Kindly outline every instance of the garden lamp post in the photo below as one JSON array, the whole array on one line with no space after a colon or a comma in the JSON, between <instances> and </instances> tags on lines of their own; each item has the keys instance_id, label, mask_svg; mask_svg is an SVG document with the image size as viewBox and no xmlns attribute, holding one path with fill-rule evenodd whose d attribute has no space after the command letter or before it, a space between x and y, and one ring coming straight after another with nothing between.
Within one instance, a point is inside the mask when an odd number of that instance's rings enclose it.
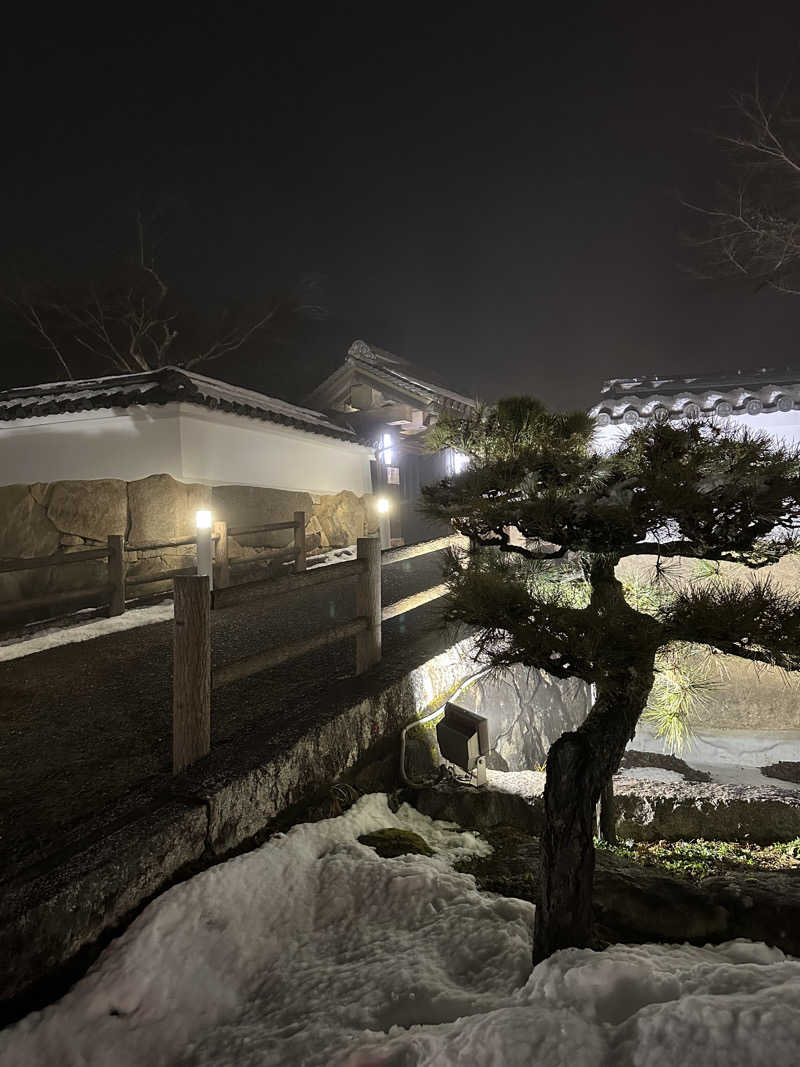
<instances>
[{"instance_id":1,"label":"garden lamp post","mask_svg":"<svg viewBox=\"0 0 800 1067\"><path fill-rule=\"evenodd\" d=\"M212 526L212 516L210 510L203 509L196 511L196 524L197 538L196 542L197 556L197 575L209 577L209 589L213 589L212 540L211 534Z\"/></svg>"}]
</instances>

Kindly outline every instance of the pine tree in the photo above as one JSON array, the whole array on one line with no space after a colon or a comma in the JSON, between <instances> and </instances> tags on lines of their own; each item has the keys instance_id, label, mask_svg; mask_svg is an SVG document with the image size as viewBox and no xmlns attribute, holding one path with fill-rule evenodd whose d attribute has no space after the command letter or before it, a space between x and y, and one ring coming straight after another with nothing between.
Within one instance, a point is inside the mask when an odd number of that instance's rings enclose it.
<instances>
[{"instance_id":1,"label":"pine tree","mask_svg":"<svg viewBox=\"0 0 800 1067\"><path fill-rule=\"evenodd\" d=\"M556 740L547 758L540 904L535 917L534 958L537 962L560 948L591 943L594 814L599 797L616 771L650 696L659 657L685 643L793 671L800 669L800 598L756 573L796 549L800 512L800 451L775 444L766 437L706 420L679 424L663 419L636 427L612 455L598 455L591 449L592 421L586 414L551 414L531 398L515 398L483 410L469 422L444 421L436 428L434 446L455 448L470 458L465 471L425 490L427 510L473 540L474 552L449 558L447 618L477 627L478 655L497 668L522 663L561 678L577 677L595 686L596 699L583 725ZM650 556L655 576L674 558L741 564L755 574L682 585L627 589L615 574L620 560Z\"/></svg>"}]
</instances>

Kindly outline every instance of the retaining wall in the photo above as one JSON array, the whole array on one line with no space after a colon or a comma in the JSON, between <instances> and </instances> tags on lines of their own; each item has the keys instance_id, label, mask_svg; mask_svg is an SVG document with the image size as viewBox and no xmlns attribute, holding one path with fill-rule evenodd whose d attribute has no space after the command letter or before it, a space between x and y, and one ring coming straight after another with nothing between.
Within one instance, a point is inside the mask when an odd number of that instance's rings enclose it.
<instances>
[{"instance_id":1,"label":"retaining wall","mask_svg":"<svg viewBox=\"0 0 800 1067\"><path fill-rule=\"evenodd\" d=\"M103 815L64 837L59 853L38 862L37 868L4 873L0 896L0 1002L18 996L96 944L107 931L118 928L150 899L176 881L252 843L283 811L310 800L354 766L380 756L397 765L401 728L442 703L474 669L470 638L400 674L391 666L353 683L360 696L318 716L313 726L299 727L291 713L280 732L255 730L216 751L183 774L154 784L110 807Z\"/></svg>"}]
</instances>

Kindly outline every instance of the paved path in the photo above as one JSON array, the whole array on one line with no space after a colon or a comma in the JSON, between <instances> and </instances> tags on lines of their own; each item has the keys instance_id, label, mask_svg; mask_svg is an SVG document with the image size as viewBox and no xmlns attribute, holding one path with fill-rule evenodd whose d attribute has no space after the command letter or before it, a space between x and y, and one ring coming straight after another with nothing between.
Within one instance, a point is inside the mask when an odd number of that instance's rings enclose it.
<instances>
[{"instance_id":1,"label":"paved path","mask_svg":"<svg viewBox=\"0 0 800 1067\"><path fill-rule=\"evenodd\" d=\"M171 698L172 624L171 620L48 650L0 664L0 856L0 884L12 867L18 869L57 846L61 836L135 788L171 776ZM341 681L354 673L354 640L349 640L221 688L214 693L212 709L212 747L232 742L250 726L274 723L277 731L288 716L302 717ZM219 665L310 633L354 616L354 584L348 582L212 613L212 662ZM383 604L441 582L441 555L434 554L382 568ZM439 601L384 624L384 660L410 641L430 640L431 630L440 626Z\"/></svg>"}]
</instances>

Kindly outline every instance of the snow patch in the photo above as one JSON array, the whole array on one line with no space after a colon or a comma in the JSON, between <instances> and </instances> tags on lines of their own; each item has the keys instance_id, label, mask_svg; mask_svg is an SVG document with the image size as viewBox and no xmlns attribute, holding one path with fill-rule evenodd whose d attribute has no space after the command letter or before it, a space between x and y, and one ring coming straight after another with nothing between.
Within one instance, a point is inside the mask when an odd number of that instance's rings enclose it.
<instances>
[{"instance_id":1,"label":"snow patch","mask_svg":"<svg viewBox=\"0 0 800 1067\"><path fill-rule=\"evenodd\" d=\"M74 615L56 625L38 631L33 635L25 635L0 641L0 662L20 658L63 645L90 640L110 634L170 620L174 617L174 608L172 600L146 607L130 609L121 615L109 618L102 618L84 622L77 621Z\"/></svg>"},{"instance_id":2,"label":"snow patch","mask_svg":"<svg viewBox=\"0 0 800 1067\"><path fill-rule=\"evenodd\" d=\"M161 895L103 955L87 975L59 1002L0 1033L0 1061L9 1067L179 1066L190 1067L268 1067L274 1065L360 1067L430 1065L537 1065L671 1067L676 1063L723 1062L729 1067L794 1065L800 1030L800 964L777 950L741 941L714 948L679 946L613 946L602 953L567 949L530 971L533 905L477 891L473 877L452 871L455 857L487 853L490 847L476 835L430 819L405 806L392 813L384 795L366 796L340 818L295 827L254 851L213 868ZM432 859L413 855L383 860L357 837L386 826L419 832L437 852Z\"/></svg>"}]
</instances>

